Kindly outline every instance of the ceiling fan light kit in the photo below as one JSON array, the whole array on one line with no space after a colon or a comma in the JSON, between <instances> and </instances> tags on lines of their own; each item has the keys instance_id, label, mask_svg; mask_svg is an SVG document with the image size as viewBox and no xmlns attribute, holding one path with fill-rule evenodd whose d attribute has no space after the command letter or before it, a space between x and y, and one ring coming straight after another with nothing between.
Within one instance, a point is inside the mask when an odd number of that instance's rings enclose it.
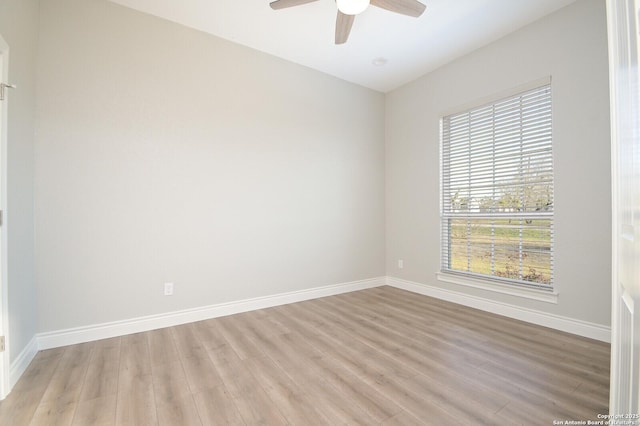
<instances>
[{"instance_id":1,"label":"ceiling fan light kit","mask_svg":"<svg viewBox=\"0 0 640 426\"><path fill-rule=\"evenodd\" d=\"M336 0L338 10L344 14L349 15L357 15L363 12L369 7L370 1L368 0Z\"/></svg>"},{"instance_id":2,"label":"ceiling fan light kit","mask_svg":"<svg viewBox=\"0 0 640 426\"><path fill-rule=\"evenodd\" d=\"M346 42L349 36L353 23L355 15L359 14L365 11L370 4L383 9L400 14L413 17L417 17L421 16L427 6L417 0L336 0L338 12L336 21L335 44L342 44ZM318 0L275 0L270 3L270 7L275 10L278 10L301 5L317 1Z\"/></svg>"}]
</instances>

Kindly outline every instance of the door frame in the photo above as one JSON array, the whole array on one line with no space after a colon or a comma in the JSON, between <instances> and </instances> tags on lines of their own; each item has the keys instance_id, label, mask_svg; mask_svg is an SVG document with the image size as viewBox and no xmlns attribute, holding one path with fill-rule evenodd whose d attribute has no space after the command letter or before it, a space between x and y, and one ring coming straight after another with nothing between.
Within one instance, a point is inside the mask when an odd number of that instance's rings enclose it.
<instances>
[{"instance_id":1,"label":"door frame","mask_svg":"<svg viewBox=\"0 0 640 426\"><path fill-rule=\"evenodd\" d=\"M629 213L624 206L634 204L629 199L640 193L640 183L634 178L638 173L631 161L620 161L622 150L632 146L640 154L640 142L636 136L631 139L629 129L637 125L623 118L628 117L636 117L636 110L640 97L638 90L629 90L633 85L630 81L629 73L638 73L631 60L634 53L638 58L638 34L631 36L632 27L637 31L638 27L640 0L606 0L608 25L611 125L612 206L612 328L610 396L609 410L611 415L636 414L629 411L637 410L640 405L640 393L638 375L640 364L637 358L637 352L640 345L640 322L638 307L634 307L640 300L640 281L635 273L640 266L629 256L629 252L640 253L640 233L638 227L638 218L634 218L632 212L629 224L623 222L623 215ZM627 321L628 316L622 317L623 309L627 309L630 313L631 319ZM627 11L630 5L633 10L633 16L628 16ZM626 25L632 19L634 26ZM618 13L624 6L624 13ZM622 284L623 276L625 281L624 288ZM623 238L623 224L625 228Z\"/></svg>"},{"instance_id":2,"label":"door frame","mask_svg":"<svg viewBox=\"0 0 640 426\"><path fill-rule=\"evenodd\" d=\"M7 251L6 215L7 199L7 181L6 177L7 169L7 143L8 103L6 100L9 96L5 96L5 99L0 107L0 210L2 210L2 223L0 226L0 336L5 336L5 348L4 352L0 352L0 400L5 398L9 392L11 387L10 378L10 356L9 321L8 306ZM0 81L8 84L9 78L9 46L0 33Z\"/></svg>"}]
</instances>

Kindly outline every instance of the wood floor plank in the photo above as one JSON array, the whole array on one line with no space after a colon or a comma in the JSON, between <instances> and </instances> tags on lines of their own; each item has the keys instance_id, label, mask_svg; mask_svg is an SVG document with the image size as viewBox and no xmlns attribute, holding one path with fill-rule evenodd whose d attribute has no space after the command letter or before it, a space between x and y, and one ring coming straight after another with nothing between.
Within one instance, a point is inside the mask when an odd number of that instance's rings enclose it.
<instances>
[{"instance_id":1,"label":"wood floor plank","mask_svg":"<svg viewBox=\"0 0 640 426\"><path fill-rule=\"evenodd\" d=\"M120 365L119 373L120 381L125 380L132 380L140 376L151 375L151 357L149 347L147 334L143 333L121 336L121 342Z\"/></svg>"},{"instance_id":2,"label":"wood floor plank","mask_svg":"<svg viewBox=\"0 0 640 426\"><path fill-rule=\"evenodd\" d=\"M173 426L180 425L184 425L195 426L202 425L193 397L189 392L185 394L173 394L170 398L166 398L159 400L156 397L156 406L159 425Z\"/></svg>"},{"instance_id":3,"label":"wood floor plank","mask_svg":"<svg viewBox=\"0 0 640 426\"><path fill-rule=\"evenodd\" d=\"M5 400L0 402L0 424L15 425L28 425L40 403L44 390L40 391L20 390L13 390Z\"/></svg>"},{"instance_id":4,"label":"wood floor plank","mask_svg":"<svg viewBox=\"0 0 640 426\"><path fill-rule=\"evenodd\" d=\"M67 347L51 349L38 352L28 368L14 387L13 391L26 391L41 390L43 394L50 380L58 366Z\"/></svg>"},{"instance_id":5,"label":"wood floor plank","mask_svg":"<svg viewBox=\"0 0 640 426\"><path fill-rule=\"evenodd\" d=\"M0 424L15 425L27 425L31 420L41 400L66 348L56 348L58 349L39 352L12 391L4 401L0 401Z\"/></svg>"},{"instance_id":6,"label":"wood floor plank","mask_svg":"<svg viewBox=\"0 0 640 426\"><path fill-rule=\"evenodd\" d=\"M413 368L415 372L427 377L435 387L444 388L452 387L466 390L472 400L477 400L494 412L505 406L508 401L508 394L495 392L481 383L470 380L466 372L471 371L477 368L477 363L469 363L456 357L447 356L448 350L443 355L432 351L435 342L425 342L421 339L415 339L415 344L409 343L412 341L409 329L400 327L396 329L390 328L399 334L405 343L403 350L399 351L389 348L380 350L399 361L404 365Z\"/></svg>"},{"instance_id":7,"label":"wood floor plank","mask_svg":"<svg viewBox=\"0 0 640 426\"><path fill-rule=\"evenodd\" d=\"M30 423L29 424L33 426L67 426L72 424L73 419L78 402L76 401L70 401L69 398L61 398L63 397L45 401L41 401Z\"/></svg>"},{"instance_id":8,"label":"wood floor plank","mask_svg":"<svg viewBox=\"0 0 640 426\"><path fill-rule=\"evenodd\" d=\"M218 319L217 324L218 329L229 344L242 360L252 357L260 357L264 355L259 346L245 334L246 328L240 322L242 315L240 314Z\"/></svg>"},{"instance_id":9,"label":"wood floor plank","mask_svg":"<svg viewBox=\"0 0 640 426\"><path fill-rule=\"evenodd\" d=\"M127 426L135 426L139 425L144 426L158 424L154 390L153 385L153 378L151 374L142 375L128 376L128 372L121 369L116 409L116 425Z\"/></svg>"},{"instance_id":10,"label":"wood floor plank","mask_svg":"<svg viewBox=\"0 0 640 426\"><path fill-rule=\"evenodd\" d=\"M261 387L258 382L248 370L244 370L237 374L227 387L242 418L247 425L287 425L288 423L285 418Z\"/></svg>"},{"instance_id":11,"label":"wood floor plank","mask_svg":"<svg viewBox=\"0 0 640 426\"><path fill-rule=\"evenodd\" d=\"M146 332L121 337L120 365L118 379L118 388L116 408L116 425L128 426L141 425L157 425L157 415L153 385L153 380L148 340Z\"/></svg>"},{"instance_id":12,"label":"wood floor plank","mask_svg":"<svg viewBox=\"0 0 640 426\"><path fill-rule=\"evenodd\" d=\"M523 403L519 400L513 400L496 414L499 423L514 425L518 425L527 426L531 425L538 426L547 426L552 423L553 419L561 420L568 419L575 419L572 413L565 411L560 407L552 403L547 402L543 405L537 405L530 401ZM581 417L580 420L587 420L587 417Z\"/></svg>"},{"instance_id":13,"label":"wood floor plank","mask_svg":"<svg viewBox=\"0 0 640 426\"><path fill-rule=\"evenodd\" d=\"M333 416L326 419L331 424L338 422L362 422L366 424L375 424L391 416L377 407L371 392L367 392L363 385L358 392L353 392L352 385L354 381L349 382L342 379L340 375L341 370L337 363L321 362L323 354L314 347L306 342L305 337L293 332L281 335L272 337L273 345L269 345L263 340L263 346L270 348L264 351L288 374L307 390L311 389L313 394L321 394L324 399L318 400L314 398L314 405L320 408L320 417L330 412ZM392 403L385 403L386 408ZM342 400L342 404L335 403ZM381 398L376 402L382 402Z\"/></svg>"},{"instance_id":14,"label":"wood floor plank","mask_svg":"<svg viewBox=\"0 0 640 426\"><path fill-rule=\"evenodd\" d=\"M318 379L316 372L309 367L308 359L307 355L311 353L314 357L313 349L308 347L296 347L295 351L287 350L286 343L280 336L269 338L267 337L259 338L259 343L267 357L277 365L302 387L312 383Z\"/></svg>"},{"instance_id":15,"label":"wood floor plank","mask_svg":"<svg viewBox=\"0 0 640 426\"><path fill-rule=\"evenodd\" d=\"M317 328L314 322L306 315L296 312L291 308L295 305L285 305L269 309L269 316L274 320L272 321L279 323L284 331L282 334L289 332L297 332L306 335L312 333Z\"/></svg>"},{"instance_id":16,"label":"wood floor plank","mask_svg":"<svg viewBox=\"0 0 640 426\"><path fill-rule=\"evenodd\" d=\"M209 357L217 373L221 378L224 384L227 385L227 390L244 368L242 362L236 353L230 345L225 345L214 349L208 350Z\"/></svg>"},{"instance_id":17,"label":"wood floor plank","mask_svg":"<svg viewBox=\"0 0 640 426\"><path fill-rule=\"evenodd\" d=\"M403 314L414 314L417 318L422 317L425 304L429 302L430 317L439 318L440 323L445 325L460 324L458 330L462 332L465 339L470 339L470 332L480 335L489 343L493 345L506 342L514 348L525 348L519 352L520 356L542 355L559 360L569 360L571 365L581 366L587 372L602 369L604 375L608 378L609 345L608 344L542 327L536 327L532 329L530 324L474 309L462 309L458 307L453 309L445 302L430 298L417 299L412 297L411 293L396 289L385 289L398 297L386 297L385 301L396 305L395 309L401 310ZM381 296L371 292L367 297L377 297L381 300ZM509 328L504 327L505 320L509 322ZM581 361L587 361L586 365L581 365ZM580 350L588 347L590 351ZM532 336L541 337L533 340Z\"/></svg>"},{"instance_id":18,"label":"wood floor plank","mask_svg":"<svg viewBox=\"0 0 640 426\"><path fill-rule=\"evenodd\" d=\"M415 376L416 371L399 362L395 362L393 357L366 344L347 331L336 327L328 330L324 330L318 339L324 339L327 348L325 353L341 362L343 366L357 376L368 382L372 381L383 382L389 377L402 378L407 378Z\"/></svg>"},{"instance_id":19,"label":"wood floor plank","mask_svg":"<svg viewBox=\"0 0 640 426\"><path fill-rule=\"evenodd\" d=\"M273 312L275 311L271 308L263 309L251 312L248 312L248 314L255 314L255 316L263 325L266 329L267 335L280 334L285 334L291 331L288 327L286 323L281 321L278 317L274 317Z\"/></svg>"},{"instance_id":20,"label":"wood floor plank","mask_svg":"<svg viewBox=\"0 0 640 426\"><path fill-rule=\"evenodd\" d=\"M295 425L301 424L308 425L324 424L320 421L320 416L313 403L303 389L296 383L277 365L270 359L266 357L259 358L251 358L242 362L260 384L265 392L290 424Z\"/></svg>"},{"instance_id":21,"label":"wood floor plank","mask_svg":"<svg viewBox=\"0 0 640 426\"><path fill-rule=\"evenodd\" d=\"M547 425L558 419L588 420L608 411L610 347L603 343L389 287L381 287L141 333L40 352L5 401L0 402L0 425L203 425L216 424L247 425L334 425L338 424L397 425L502 424Z\"/></svg>"},{"instance_id":22,"label":"wood floor plank","mask_svg":"<svg viewBox=\"0 0 640 426\"><path fill-rule=\"evenodd\" d=\"M287 330L284 328L279 326L279 323L272 321L268 315L266 310L260 310L243 313L233 320L241 333L245 336L252 337L261 336L268 337L274 335L282 334Z\"/></svg>"},{"instance_id":23,"label":"wood floor plank","mask_svg":"<svg viewBox=\"0 0 640 426\"><path fill-rule=\"evenodd\" d=\"M370 354L367 359L372 360L380 358L380 362L378 366L387 369L387 375L391 374L401 377L413 377L418 372L409 365L402 362L389 362L399 357L409 360L410 358L407 352L410 348L398 343L398 336L394 336L374 324L360 324L353 322L346 327L349 329L343 330L336 328L332 329L330 338L338 338L346 345L358 347L357 353ZM330 314L328 305L323 307L329 316ZM366 366L368 361L361 364ZM450 356L455 357L455 352ZM417 361L418 366L421 361ZM389 368L394 370L389 372Z\"/></svg>"},{"instance_id":24,"label":"wood floor plank","mask_svg":"<svg viewBox=\"0 0 640 426\"><path fill-rule=\"evenodd\" d=\"M223 383L222 379L216 370L207 352L182 359L182 364L190 391L193 393L198 393L208 389L214 388L219 386Z\"/></svg>"},{"instance_id":25,"label":"wood floor plank","mask_svg":"<svg viewBox=\"0 0 640 426\"><path fill-rule=\"evenodd\" d=\"M436 384L431 380L421 374L419 374L410 379L406 379L400 382L401 387L409 390L413 390L424 398L433 403L456 419L460 424L491 425L495 424L495 418L494 414L498 411L491 405L485 405L471 398L459 399L459 389L454 389L448 386L441 384Z\"/></svg>"},{"instance_id":26,"label":"wood floor plank","mask_svg":"<svg viewBox=\"0 0 640 426\"><path fill-rule=\"evenodd\" d=\"M312 382L307 382L305 385L309 393L315 395L313 399L318 412L321 417L324 424L331 425L341 424L348 425L367 425L376 424L375 417L369 412L361 407L354 404L350 398L330 383L322 378L318 378Z\"/></svg>"},{"instance_id":27,"label":"wood floor plank","mask_svg":"<svg viewBox=\"0 0 640 426\"><path fill-rule=\"evenodd\" d=\"M393 417L388 419L381 423L381 426L420 426L426 423L416 418L407 412L403 411Z\"/></svg>"},{"instance_id":28,"label":"wood floor plank","mask_svg":"<svg viewBox=\"0 0 640 426\"><path fill-rule=\"evenodd\" d=\"M420 419L422 425L449 425L464 424L433 402L425 398L420 389L413 386L406 389L405 384L410 383L410 379L394 379L381 382L373 382L369 384L379 392L385 395L401 407L414 418Z\"/></svg>"},{"instance_id":29,"label":"wood floor plank","mask_svg":"<svg viewBox=\"0 0 640 426\"><path fill-rule=\"evenodd\" d=\"M547 354L547 359L553 359L555 363L541 363L539 359L529 359L530 348L519 349L519 352L512 354L507 353L514 347L521 346L514 342L511 343L511 347L500 346L494 343L491 352L484 351L483 347L480 347L471 343L472 338L468 338L463 342L459 342L455 348L463 352L471 350L474 353L481 354L488 361L494 361L499 360L500 364L511 363L509 364L517 363L520 370L537 370L541 369L548 370L544 373L558 382L562 383L563 387L576 387L585 377L592 382L597 381L608 383L608 367L607 370L607 376L596 378L595 373L582 369L575 369L571 366L567 367L558 362L558 358L556 353ZM389 330L401 336L405 340L410 336L408 332L409 328L391 324L386 322L382 325ZM458 369L466 363L464 362L455 362ZM422 350L418 348L418 352L429 351L430 347ZM414 340L414 342L424 341L424 338ZM445 336L440 336L441 341L447 338ZM450 338L450 342L455 342L455 338ZM469 343L472 347L464 349ZM433 354L429 354L430 358L434 358ZM416 347L410 344L409 347ZM415 328L419 328L418 324Z\"/></svg>"},{"instance_id":30,"label":"wood floor plank","mask_svg":"<svg viewBox=\"0 0 640 426\"><path fill-rule=\"evenodd\" d=\"M272 311L280 312L289 318L289 319L302 324L306 327L312 329L318 328L327 325L327 319L319 315L318 315L307 309L309 306L313 306L315 301L311 300L294 304L290 304L271 308ZM284 323L289 327L291 326L291 322ZM281 315L278 319L284 319Z\"/></svg>"},{"instance_id":31,"label":"wood floor plank","mask_svg":"<svg viewBox=\"0 0 640 426\"><path fill-rule=\"evenodd\" d=\"M77 426L84 426L88 425L95 426L112 426L116 424L116 415L117 393L114 393L107 396L103 396L88 400L83 400L77 405L72 425Z\"/></svg>"},{"instance_id":32,"label":"wood floor plank","mask_svg":"<svg viewBox=\"0 0 640 426\"><path fill-rule=\"evenodd\" d=\"M72 405L75 406L79 398L89 364L90 357L95 345L94 343L85 343L69 347L64 353L52 377L42 398L42 402L50 403L47 409L40 413L46 412L57 417L64 417Z\"/></svg>"},{"instance_id":33,"label":"wood floor plank","mask_svg":"<svg viewBox=\"0 0 640 426\"><path fill-rule=\"evenodd\" d=\"M208 320L193 323L201 343L207 352L217 349L228 344L228 343L218 328L218 319L212 319Z\"/></svg>"},{"instance_id":34,"label":"wood floor plank","mask_svg":"<svg viewBox=\"0 0 640 426\"><path fill-rule=\"evenodd\" d=\"M393 417L402 412L402 408L397 404L383 394L379 393L365 381L350 373L344 373L343 366L338 363L333 357L325 356L314 361L315 365L319 368L325 380L339 390L341 394L345 395L346 399L359 406L373 417L376 423L381 423Z\"/></svg>"},{"instance_id":35,"label":"wood floor plank","mask_svg":"<svg viewBox=\"0 0 640 426\"><path fill-rule=\"evenodd\" d=\"M544 377L544 379L537 381L540 387L539 394L550 396L549 401L555 401L562 402L568 399L574 400L573 403L582 404L583 409L589 407L592 402L585 401L584 395L567 396L572 393L572 391L585 377L593 379L593 375L585 375L581 372L571 368L569 373L558 365L556 356L549 356L548 360L553 360L553 362L540 362L540 359L525 359L524 353L520 352L519 356L512 354L504 355L508 352L506 348L504 351L488 358L494 361L498 359L498 363L487 364L486 368L494 368L494 371L498 371L512 365L514 371L526 371L534 377ZM537 388L528 387L531 390ZM512 341L511 345L517 344Z\"/></svg>"},{"instance_id":36,"label":"wood floor plank","mask_svg":"<svg viewBox=\"0 0 640 426\"><path fill-rule=\"evenodd\" d=\"M530 374L533 372L522 371L503 365L497 365L492 363L488 363L479 368L490 374L518 384L521 387L532 393L542 397L546 397L554 401L554 405L560 405L567 411L572 413L578 417L582 415L591 416L598 413L606 413L608 410L608 401L599 401L599 403L595 403L588 398L584 398L582 394L573 392L577 389L571 387L567 388L553 377Z\"/></svg>"},{"instance_id":37,"label":"wood floor plank","mask_svg":"<svg viewBox=\"0 0 640 426\"><path fill-rule=\"evenodd\" d=\"M170 401L191 394L191 392L184 370L181 360L178 360L173 362L160 364L156 366L152 367L153 375L153 386L156 403L157 405L164 401Z\"/></svg>"},{"instance_id":38,"label":"wood floor plank","mask_svg":"<svg viewBox=\"0 0 640 426\"><path fill-rule=\"evenodd\" d=\"M94 400L97 398L113 396L117 395L118 383L118 374L120 366L121 338L114 338L112 339L107 339L96 342L91 357L80 397L80 402L85 401Z\"/></svg>"},{"instance_id":39,"label":"wood floor plank","mask_svg":"<svg viewBox=\"0 0 640 426\"><path fill-rule=\"evenodd\" d=\"M152 368L160 369L164 364L174 364L180 360L180 355L174 341L172 330L172 328L166 328L162 329L154 330L146 333L148 345L150 363Z\"/></svg>"},{"instance_id":40,"label":"wood floor plank","mask_svg":"<svg viewBox=\"0 0 640 426\"><path fill-rule=\"evenodd\" d=\"M198 330L194 324L185 324L170 328L171 334L173 338L175 347L179 353L181 358L189 358L194 357L199 358L206 357L207 355L206 349L201 338L200 338Z\"/></svg>"},{"instance_id":41,"label":"wood floor plank","mask_svg":"<svg viewBox=\"0 0 640 426\"><path fill-rule=\"evenodd\" d=\"M402 347L410 345L417 348L418 352L424 352L432 359L438 359L456 364L459 369L461 365L477 366L485 362L484 358L478 356L477 352L467 350L468 341L460 341L458 335L458 330L450 330L449 336L445 339L441 333L435 334L430 330L425 331L421 328L421 324L412 322L387 312L384 317L373 316L369 317L364 314L368 308L354 304L346 304L340 300L336 300L334 308L352 320L352 331L357 327L365 330L373 325L379 336L384 335L387 341L387 347L391 348L392 342ZM364 337L377 336L368 331ZM438 328L444 328L440 324Z\"/></svg>"},{"instance_id":42,"label":"wood floor plank","mask_svg":"<svg viewBox=\"0 0 640 426\"><path fill-rule=\"evenodd\" d=\"M195 393L194 398L198 412L203 424L208 425L221 425L246 426L231 396L224 385L220 385L216 387L196 394Z\"/></svg>"}]
</instances>

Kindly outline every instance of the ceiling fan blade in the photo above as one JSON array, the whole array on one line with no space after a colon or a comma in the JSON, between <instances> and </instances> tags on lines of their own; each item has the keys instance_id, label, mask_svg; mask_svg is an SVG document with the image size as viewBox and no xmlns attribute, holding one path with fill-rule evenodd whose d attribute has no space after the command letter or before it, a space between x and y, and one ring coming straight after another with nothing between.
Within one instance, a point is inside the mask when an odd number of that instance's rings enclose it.
<instances>
[{"instance_id":1,"label":"ceiling fan blade","mask_svg":"<svg viewBox=\"0 0 640 426\"><path fill-rule=\"evenodd\" d=\"M401 14L414 17L418 17L422 15L426 8L426 5L416 0L370 0L370 4L371 4L380 8Z\"/></svg>"},{"instance_id":2,"label":"ceiling fan blade","mask_svg":"<svg viewBox=\"0 0 640 426\"><path fill-rule=\"evenodd\" d=\"M270 3L270 7L275 10L277 10L287 8L317 1L318 0L277 0Z\"/></svg>"},{"instance_id":3,"label":"ceiling fan blade","mask_svg":"<svg viewBox=\"0 0 640 426\"><path fill-rule=\"evenodd\" d=\"M339 11L338 10L336 22L335 37L335 44L342 44L346 42L348 38L354 21L355 15L347 15Z\"/></svg>"}]
</instances>

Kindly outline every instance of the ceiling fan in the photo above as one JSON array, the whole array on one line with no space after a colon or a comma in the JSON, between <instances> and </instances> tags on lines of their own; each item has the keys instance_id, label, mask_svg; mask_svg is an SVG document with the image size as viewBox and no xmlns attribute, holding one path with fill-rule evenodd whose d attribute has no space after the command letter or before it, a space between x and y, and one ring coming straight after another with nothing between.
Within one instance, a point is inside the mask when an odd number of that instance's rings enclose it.
<instances>
[{"instance_id":1,"label":"ceiling fan","mask_svg":"<svg viewBox=\"0 0 640 426\"><path fill-rule=\"evenodd\" d=\"M390 11L413 17L419 17L427 7L417 0L336 0L338 10L337 14L335 36L335 44L342 44L346 42L348 38L356 15L365 11L369 4ZM291 7L313 2L318 0L275 0L270 3L271 9L278 10Z\"/></svg>"}]
</instances>

